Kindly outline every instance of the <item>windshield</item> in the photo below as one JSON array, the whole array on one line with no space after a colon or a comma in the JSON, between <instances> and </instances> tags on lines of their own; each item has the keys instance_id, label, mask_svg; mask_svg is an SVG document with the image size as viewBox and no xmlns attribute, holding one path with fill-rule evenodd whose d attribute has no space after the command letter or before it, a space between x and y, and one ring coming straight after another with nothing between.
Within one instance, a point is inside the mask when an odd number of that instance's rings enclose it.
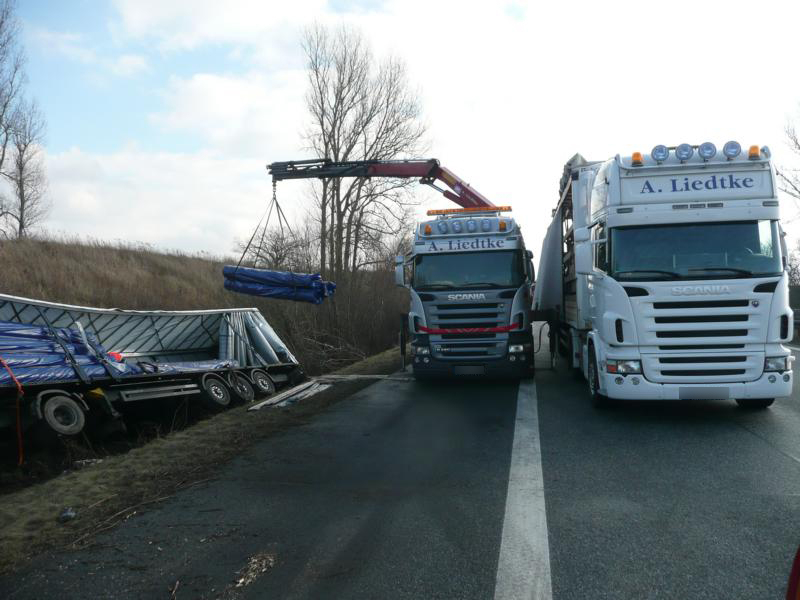
<instances>
[{"instance_id":1,"label":"windshield","mask_svg":"<svg viewBox=\"0 0 800 600\"><path fill-rule=\"evenodd\" d=\"M610 241L611 261L610 275L618 280L629 280L739 278L781 274L782 270L777 221L762 220L742 222L725 222L613 228Z\"/></svg>"},{"instance_id":2,"label":"windshield","mask_svg":"<svg viewBox=\"0 0 800 600\"><path fill-rule=\"evenodd\" d=\"M520 287L525 277L521 250L505 251L431 254L419 255L415 258L414 264L413 287L418 290L481 288L497 288Z\"/></svg>"}]
</instances>

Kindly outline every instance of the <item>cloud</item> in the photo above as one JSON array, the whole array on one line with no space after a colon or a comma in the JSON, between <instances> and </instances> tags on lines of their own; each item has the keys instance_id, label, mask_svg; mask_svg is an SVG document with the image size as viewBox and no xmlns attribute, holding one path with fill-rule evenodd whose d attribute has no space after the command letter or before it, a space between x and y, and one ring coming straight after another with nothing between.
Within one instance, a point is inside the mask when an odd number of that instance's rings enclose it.
<instances>
[{"instance_id":1,"label":"cloud","mask_svg":"<svg viewBox=\"0 0 800 600\"><path fill-rule=\"evenodd\" d=\"M301 143L301 134L306 117L303 99L306 77L305 72L285 70L274 74L252 72L242 75L199 73L187 78L171 77L164 93L165 110L150 116L151 121L166 130L200 136L206 148L226 155L241 156L258 156L265 160L268 151L297 153Z\"/></svg>"},{"instance_id":2,"label":"cloud","mask_svg":"<svg viewBox=\"0 0 800 600\"><path fill-rule=\"evenodd\" d=\"M160 247L221 255L232 255L234 240L248 237L265 208L271 188L261 160L220 157L201 152L191 153L149 152L133 147L110 154L94 154L75 149L46 157L53 209L47 224L51 230L109 240L119 239L149 243Z\"/></svg>"},{"instance_id":3,"label":"cloud","mask_svg":"<svg viewBox=\"0 0 800 600\"><path fill-rule=\"evenodd\" d=\"M54 52L61 55L70 60L90 66L99 67L106 71L118 76L131 76L149 70L148 62L143 56L136 54L123 54L119 56L102 56L87 44L80 34L68 32L58 32L40 28L34 28L31 32L31 38L34 44L49 53Z\"/></svg>"}]
</instances>

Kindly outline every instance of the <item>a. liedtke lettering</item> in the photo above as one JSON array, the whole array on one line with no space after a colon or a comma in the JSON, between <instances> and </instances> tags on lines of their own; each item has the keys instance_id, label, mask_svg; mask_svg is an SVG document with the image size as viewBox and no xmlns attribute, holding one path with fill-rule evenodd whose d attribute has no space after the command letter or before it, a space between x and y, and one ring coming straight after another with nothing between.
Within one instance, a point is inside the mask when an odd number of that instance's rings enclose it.
<instances>
[{"instance_id":1,"label":"a. liedtke lettering","mask_svg":"<svg viewBox=\"0 0 800 600\"><path fill-rule=\"evenodd\" d=\"M751 177L738 177L732 174L726 175L714 175L704 178L692 178L688 177L678 178L669 178L669 184L665 189L654 184L649 180L644 181L640 194L655 194L664 192L673 193L677 193L708 190L729 190L750 188L754 188L755 180Z\"/></svg>"},{"instance_id":2,"label":"a. liedtke lettering","mask_svg":"<svg viewBox=\"0 0 800 600\"><path fill-rule=\"evenodd\" d=\"M442 252L468 250L497 249L504 248L504 244L505 240L500 239L482 238L481 239L463 240L429 241L428 252Z\"/></svg>"}]
</instances>

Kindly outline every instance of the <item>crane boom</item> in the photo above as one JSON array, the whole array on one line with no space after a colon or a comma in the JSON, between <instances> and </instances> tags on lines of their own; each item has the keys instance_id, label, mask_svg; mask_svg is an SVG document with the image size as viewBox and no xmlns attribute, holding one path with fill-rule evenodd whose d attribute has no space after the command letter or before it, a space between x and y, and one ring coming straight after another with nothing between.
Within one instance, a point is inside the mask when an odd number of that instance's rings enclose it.
<instances>
[{"instance_id":1,"label":"crane boom","mask_svg":"<svg viewBox=\"0 0 800 600\"><path fill-rule=\"evenodd\" d=\"M367 160L338 162L326 159L317 159L276 162L269 164L267 168L274 182L287 179L317 178L324 179L350 177L360 177L419 178L420 183L429 185L444 195L448 199L465 208L476 207L494 207L494 204L448 169L441 166L437 159L406 160ZM434 181L440 181L448 186L450 190L443 189L435 185Z\"/></svg>"}]
</instances>

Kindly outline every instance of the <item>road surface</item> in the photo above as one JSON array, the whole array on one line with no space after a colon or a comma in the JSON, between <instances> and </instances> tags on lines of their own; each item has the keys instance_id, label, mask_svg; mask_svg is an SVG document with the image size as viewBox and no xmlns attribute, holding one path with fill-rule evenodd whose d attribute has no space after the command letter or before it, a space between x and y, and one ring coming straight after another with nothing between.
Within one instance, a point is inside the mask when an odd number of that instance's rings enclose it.
<instances>
[{"instance_id":1,"label":"road surface","mask_svg":"<svg viewBox=\"0 0 800 600\"><path fill-rule=\"evenodd\" d=\"M732 403L633 403L602 411L591 408L584 382L562 370L539 370L535 382L423 383L389 380L376 383L336 405L310 422L261 442L221 469L216 479L187 490L97 539L96 545L85 550L42 555L17 574L0 579L0 598L70 598L444 598L661 598L783 598L792 560L800 542L800 404L797 397L779 400L768 411L742 412Z\"/></svg>"}]
</instances>

